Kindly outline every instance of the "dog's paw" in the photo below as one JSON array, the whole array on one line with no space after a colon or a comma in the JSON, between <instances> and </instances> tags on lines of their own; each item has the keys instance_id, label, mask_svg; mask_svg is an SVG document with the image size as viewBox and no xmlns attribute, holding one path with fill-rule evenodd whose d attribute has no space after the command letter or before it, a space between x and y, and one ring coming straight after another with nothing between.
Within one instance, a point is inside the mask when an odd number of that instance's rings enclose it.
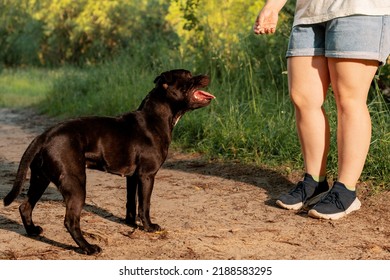
<instances>
[{"instance_id":1,"label":"dog's paw","mask_svg":"<svg viewBox=\"0 0 390 280\"><path fill-rule=\"evenodd\" d=\"M38 226L28 226L30 227L26 228L27 235L30 236L34 237L35 236L39 236L43 231L42 227Z\"/></svg>"},{"instance_id":2,"label":"dog's paw","mask_svg":"<svg viewBox=\"0 0 390 280\"><path fill-rule=\"evenodd\" d=\"M148 226L144 226L144 231L149 232L153 232L160 231L161 229L161 227L157 224L151 224Z\"/></svg>"},{"instance_id":3,"label":"dog's paw","mask_svg":"<svg viewBox=\"0 0 390 280\"><path fill-rule=\"evenodd\" d=\"M87 247L83 248L83 250L87 255L91 255L98 254L103 251L102 250L98 245L91 244L93 245L91 245Z\"/></svg>"},{"instance_id":4,"label":"dog's paw","mask_svg":"<svg viewBox=\"0 0 390 280\"><path fill-rule=\"evenodd\" d=\"M134 228L134 229L138 228L138 224L136 223L135 219L130 219L126 218L125 220L125 224L132 228Z\"/></svg>"}]
</instances>

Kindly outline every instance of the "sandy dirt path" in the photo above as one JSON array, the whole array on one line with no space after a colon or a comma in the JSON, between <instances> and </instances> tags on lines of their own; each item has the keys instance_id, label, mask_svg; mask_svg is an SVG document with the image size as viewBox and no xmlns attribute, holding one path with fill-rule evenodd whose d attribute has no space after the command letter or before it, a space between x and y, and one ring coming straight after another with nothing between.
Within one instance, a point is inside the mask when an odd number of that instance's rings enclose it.
<instances>
[{"instance_id":1,"label":"sandy dirt path","mask_svg":"<svg viewBox=\"0 0 390 280\"><path fill-rule=\"evenodd\" d=\"M373 196L364 191L358 193L363 205L361 210L337 221L327 221L308 218L307 214L283 210L275 206L275 200L280 193L288 190L299 180L299 174L285 175L281 172L246 165L205 161L198 155L183 154L172 151L163 167L157 175L151 209L152 221L160 224L164 229L157 233L148 233L138 230L133 231L122 222L125 214L125 178L96 171L87 171L87 204L82 214L81 225L87 239L103 248L103 252L97 256L82 255L63 225L65 210L61 196L54 186L49 187L33 213L35 222L44 228L43 235L34 239L26 236L18 211L18 206L25 195L28 183L16 202L7 207L0 203L0 259L30 259L91 260L97 259L110 260L127 259L150 260L240 260L263 259L275 260L312 259L390 259L390 214L388 208L390 197L388 192ZM28 110L0 109L0 200L11 188L20 157L32 139L54 121Z\"/></svg>"}]
</instances>

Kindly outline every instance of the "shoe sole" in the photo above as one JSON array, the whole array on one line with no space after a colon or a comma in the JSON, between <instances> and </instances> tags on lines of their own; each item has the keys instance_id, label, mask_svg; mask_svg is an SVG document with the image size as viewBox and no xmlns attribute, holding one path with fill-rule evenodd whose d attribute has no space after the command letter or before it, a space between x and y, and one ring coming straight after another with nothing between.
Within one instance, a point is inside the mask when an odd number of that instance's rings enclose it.
<instances>
[{"instance_id":1,"label":"shoe sole","mask_svg":"<svg viewBox=\"0 0 390 280\"><path fill-rule=\"evenodd\" d=\"M341 218L352 212L360 209L361 205L360 199L356 198L349 208L342 212L337 213L333 214L324 214L319 212L314 209L309 210L308 215L313 218L323 219L332 220L336 220Z\"/></svg>"},{"instance_id":2,"label":"shoe sole","mask_svg":"<svg viewBox=\"0 0 390 280\"><path fill-rule=\"evenodd\" d=\"M298 210L302 208L303 204L304 203L300 202L296 204L291 205L285 204L280 200L278 200L277 199L276 204L282 208L289 210Z\"/></svg>"},{"instance_id":3,"label":"shoe sole","mask_svg":"<svg viewBox=\"0 0 390 280\"><path fill-rule=\"evenodd\" d=\"M280 200L278 200L277 199L276 204L282 208L289 210L300 210L302 209L306 211L310 209L310 207L320 201L320 199L328 192L323 192L312 198L311 198L305 202L306 203L300 202L295 204L289 205L284 203Z\"/></svg>"}]
</instances>

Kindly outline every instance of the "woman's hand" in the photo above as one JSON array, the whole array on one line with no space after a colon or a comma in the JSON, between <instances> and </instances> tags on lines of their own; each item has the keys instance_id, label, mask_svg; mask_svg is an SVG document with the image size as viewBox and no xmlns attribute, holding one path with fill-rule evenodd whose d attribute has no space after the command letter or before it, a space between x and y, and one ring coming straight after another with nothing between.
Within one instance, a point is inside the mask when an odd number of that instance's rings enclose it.
<instances>
[{"instance_id":1,"label":"woman's hand","mask_svg":"<svg viewBox=\"0 0 390 280\"><path fill-rule=\"evenodd\" d=\"M278 16L279 12L282 8L286 2L288 0L268 0L264 7L261 10L258 15L254 24L253 29L254 33L258 35L261 34L271 34L275 33L278 20Z\"/></svg>"}]
</instances>

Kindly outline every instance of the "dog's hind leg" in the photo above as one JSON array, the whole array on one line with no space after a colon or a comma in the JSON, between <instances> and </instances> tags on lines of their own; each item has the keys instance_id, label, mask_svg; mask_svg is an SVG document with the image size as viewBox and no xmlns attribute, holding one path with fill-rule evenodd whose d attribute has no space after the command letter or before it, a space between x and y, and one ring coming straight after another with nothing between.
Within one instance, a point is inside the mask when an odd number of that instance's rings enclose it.
<instances>
[{"instance_id":1,"label":"dog's hind leg","mask_svg":"<svg viewBox=\"0 0 390 280\"><path fill-rule=\"evenodd\" d=\"M32 219L32 212L36 204L48 186L50 182L42 173L39 168L34 167L34 164L32 164L31 169L30 186L27 193L27 199L20 205L19 210L25 229L28 235L32 236L36 236L42 233L43 229L39 226L35 226Z\"/></svg>"},{"instance_id":2,"label":"dog's hind leg","mask_svg":"<svg viewBox=\"0 0 390 280\"><path fill-rule=\"evenodd\" d=\"M126 177L127 193L126 214L126 220L125 220L128 225L135 228L137 227L136 220L137 216L136 211L137 199L136 195L137 191L138 177L135 173L134 175Z\"/></svg>"},{"instance_id":3,"label":"dog's hind leg","mask_svg":"<svg viewBox=\"0 0 390 280\"><path fill-rule=\"evenodd\" d=\"M68 231L71 235L74 240L81 249L89 255L97 253L101 251L101 249L99 246L90 244L86 241L82 234L80 226L80 217L83 207L85 203L86 193L86 178L85 173L81 176L65 175L61 179L60 187L59 188L64 198L66 206L66 212L65 217L64 224Z\"/></svg>"}]
</instances>

